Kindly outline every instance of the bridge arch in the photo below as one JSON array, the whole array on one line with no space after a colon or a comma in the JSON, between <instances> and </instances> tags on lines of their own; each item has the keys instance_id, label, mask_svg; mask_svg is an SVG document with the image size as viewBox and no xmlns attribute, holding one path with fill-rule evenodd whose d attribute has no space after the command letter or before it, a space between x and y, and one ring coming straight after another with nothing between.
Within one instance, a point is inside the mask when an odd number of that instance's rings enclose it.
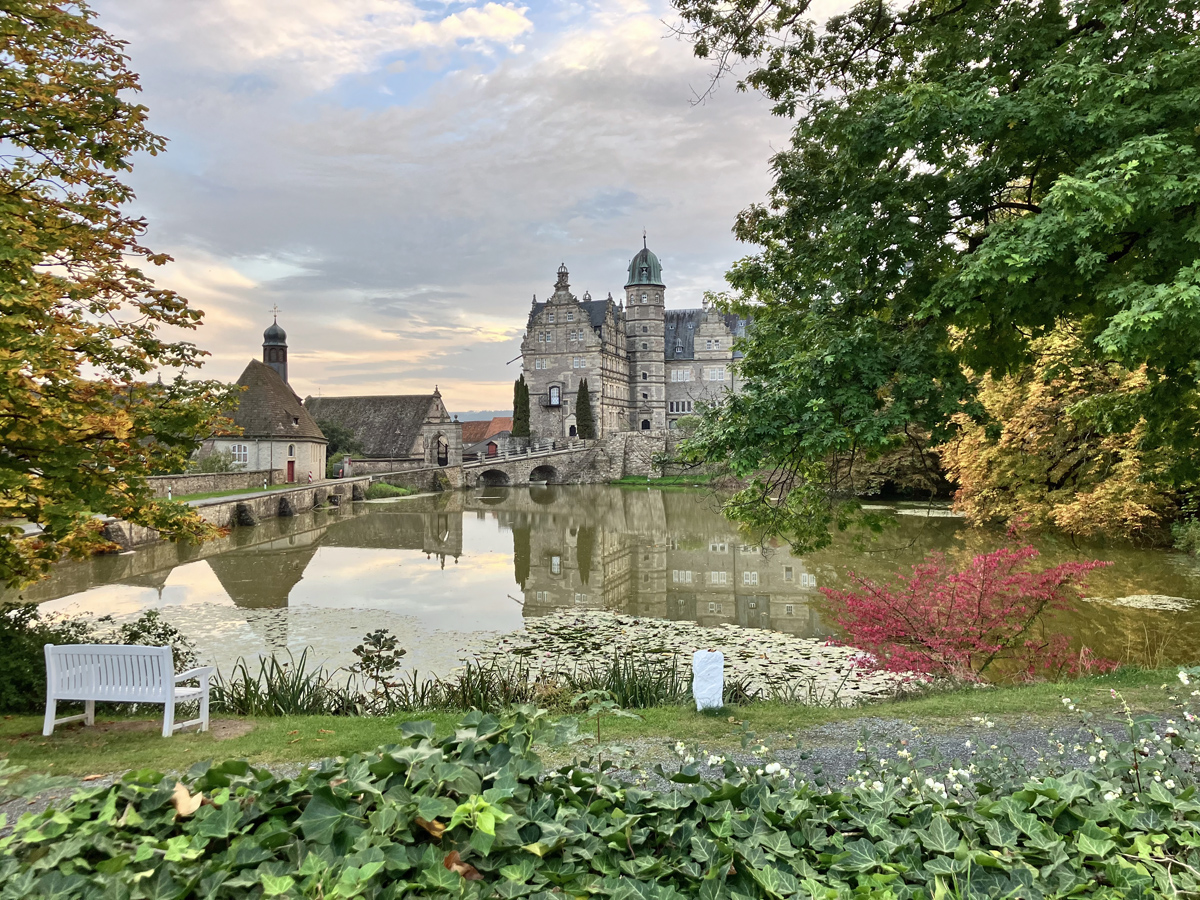
<instances>
[{"instance_id":1,"label":"bridge arch","mask_svg":"<svg viewBox=\"0 0 1200 900\"><path fill-rule=\"evenodd\" d=\"M550 484L559 482L559 472L553 465L543 464L536 467L530 472L529 479L530 483L537 482L542 482Z\"/></svg>"},{"instance_id":2,"label":"bridge arch","mask_svg":"<svg viewBox=\"0 0 1200 900\"><path fill-rule=\"evenodd\" d=\"M507 473L498 469L487 469L478 476L477 482L477 486L482 487L501 487L511 485L511 479Z\"/></svg>"}]
</instances>

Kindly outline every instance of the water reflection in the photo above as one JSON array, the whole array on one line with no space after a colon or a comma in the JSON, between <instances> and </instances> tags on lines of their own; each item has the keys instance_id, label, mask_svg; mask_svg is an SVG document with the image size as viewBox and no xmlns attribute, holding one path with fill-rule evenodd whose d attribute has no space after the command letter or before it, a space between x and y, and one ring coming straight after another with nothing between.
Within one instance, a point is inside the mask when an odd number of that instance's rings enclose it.
<instances>
[{"instance_id":1,"label":"water reflection","mask_svg":"<svg viewBox=\"0 0 1200 900\"><path fill-rule=\"evenodd\" d=\"M390 503L360 503L236 530L226 538L202 546L160 544L134 553L63 564L51 578L24 591L23 597L56 608L131 615L146 607L161 607L218 660L261 650L316 646L330 659L348 662L349 650L370 627L391 627L410 650L410 662L422 668L446 669L467 635L513 630L524 618L566 608L603 608L666 619L769 628L808 638L832 633L820 615L820 586L846 586L851 569L874 579L888 579L935 549L957 562L996 546L1004 537L965 527L957 520L899 514L897 527L865 551L844 534L828 549L798 559L779 547L758 548L743 542L704 492L539 486L526 489L491 488ZM1199 573L1193 561L1176 554L1041 541L1045 563L1100 557L1115 563L1093 579L1094 595L1113 598L1145 593L1185 599L1183 612L1088 604L1058 625L1107 655L1130 659L1192 659L1200 636Z\"/></svg>"}]
</instances>

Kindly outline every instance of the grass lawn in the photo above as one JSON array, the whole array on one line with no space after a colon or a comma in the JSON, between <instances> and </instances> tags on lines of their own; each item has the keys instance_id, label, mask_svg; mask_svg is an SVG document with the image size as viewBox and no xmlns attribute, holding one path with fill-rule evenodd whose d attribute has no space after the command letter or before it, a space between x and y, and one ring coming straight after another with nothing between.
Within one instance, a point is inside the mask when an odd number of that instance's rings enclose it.
<instances>
[{"instance_id":1,"label":"grass lawn","mask_svg":"<svg viewBox=\"0 0 1200 900\"><path fill-rule=\"evenodd\" d=\"M159 732L161 718L115 718L100 706L95 728L74 724L59 727L50 738L41 737L41 716L7 716L0 720L0 754L33 772L68 775L104 774L148 767L162 771L183 770L195 762L208 759L245 758L259 764L305 763L326 756L345 755L395 741L398 723L426 718L448 731L461 714L445 712L417 713L385 718L298 717L242 719L218 717L220 724L211 734L185 733L164 740ZM1060 699L1065 695L1099 716L1120 712L1109 691L1118 689L1136 711L1163 711L1170 706L1169 696L1179 687L1174 670L1123 669L1113 674L1064 683L964 690L901 701L878 702L844 710L766 703L732 709L719 716L698 714L692 707L663 707L640 711L641 720L607 719L602 724L604 741L640 738L697 741L713 748L736 746L742 722L761 736L869 716L900 719L929 728L969 725L972 716L985 716L1002 724L1027 725L1039 720L1062 719L1065 713Z\"/></svg>"},{"instance_id":2,"label":"grass lawn","mask_svg":"<svg viewBox=\"0 0 1200 900\"><path fill-rule=\"evenodd\" d=\"M206 499L210 499L243 494L260 493L291 488L296 488L304 486L297 482L295 483L285 483L274 485L269 485L265 488L261 487L247 488L183 495L173 498L174 501L183 502Z\"/></svg>"}]
</instances>

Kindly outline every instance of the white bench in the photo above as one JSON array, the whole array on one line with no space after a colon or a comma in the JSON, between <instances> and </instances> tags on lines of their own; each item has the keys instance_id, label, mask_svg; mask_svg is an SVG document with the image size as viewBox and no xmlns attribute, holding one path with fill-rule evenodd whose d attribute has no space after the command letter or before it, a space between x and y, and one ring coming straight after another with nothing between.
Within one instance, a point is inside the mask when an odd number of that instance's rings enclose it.
<instances>
[{"instance_id":1,"label":"white bench","mask_svg":"<svg viewBox=\"0 0 1200 900\"><path fill-rule=\"evenodd\" d=\"M200 667L175 675L171 648L128 645L61 645L45 644L47 698L43 735L51 735L55 725L82 720L88 725L94 725L96 701L111 702L165 704L162 735L168 737L183 728L198 724L201 732L209 729L209 686L215 667ZM200 704L199 718L175 724L175 704L198 700ZM59 700L85 701L85 714L55 719L56 705ZM199 687L182 687L179 682L197 680Z\"/></svg>"}]
</instances>

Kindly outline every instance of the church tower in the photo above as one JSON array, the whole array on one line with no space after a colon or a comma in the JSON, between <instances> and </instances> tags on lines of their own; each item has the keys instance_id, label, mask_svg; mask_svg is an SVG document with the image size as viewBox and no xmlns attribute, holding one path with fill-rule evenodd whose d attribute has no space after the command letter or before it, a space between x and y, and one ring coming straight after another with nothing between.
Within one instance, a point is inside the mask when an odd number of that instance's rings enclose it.
<instances>
[{"instance_id":1,"label":"church tower","mask_svg":"<svg viewBox=\"0 0 1200 900\"><path fill-rule=\"evenodd\" d=\"M263 333L263 363L269 366L277 372L285 383L288 383L287 342L286 333L278 324L277 319Z\"/></svg>"},{"instance_id":2,"label":"church tower","mask_svg":"<svg viewBox=\"0 0 1200 900\"><path fill-rule=\"evenodd\" d=\"M630 430L666 429L666 396L664 322L664 285L659 261L646 245L644 236L644 246L630 262L628 270L625 319L630 378Z\"/></svg>"}]
</instances>

